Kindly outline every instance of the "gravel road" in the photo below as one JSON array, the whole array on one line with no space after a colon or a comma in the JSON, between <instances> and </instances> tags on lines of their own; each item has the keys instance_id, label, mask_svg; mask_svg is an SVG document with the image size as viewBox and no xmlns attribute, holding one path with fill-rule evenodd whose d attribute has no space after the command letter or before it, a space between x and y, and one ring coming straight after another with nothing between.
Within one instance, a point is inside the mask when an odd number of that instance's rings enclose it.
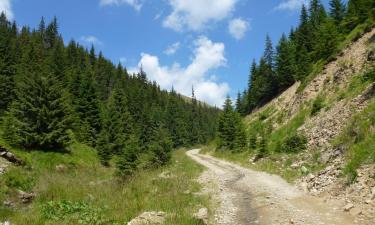
<instances>
[{"instance_id":1,"label":"gravel road","mask_svg":"<svg viewBox=\"0 0 375 225\"><path fill-rule=\"evenodd\" d=\"M216 158L208 155L199 154L199 149L187 151L187 155L197 162L208 168L202 175L200 179L201 183L206 184L206 192L214 195L213 198L218 200L219 205L212 220L214 224L221 225L248 225L252 224L271 225L297 224L306 225L352 225L356 223L349 213L343 212L344 202L339 202L317 198L304 193L278 176L252 170Z\"/></svg>"}]
</instances>

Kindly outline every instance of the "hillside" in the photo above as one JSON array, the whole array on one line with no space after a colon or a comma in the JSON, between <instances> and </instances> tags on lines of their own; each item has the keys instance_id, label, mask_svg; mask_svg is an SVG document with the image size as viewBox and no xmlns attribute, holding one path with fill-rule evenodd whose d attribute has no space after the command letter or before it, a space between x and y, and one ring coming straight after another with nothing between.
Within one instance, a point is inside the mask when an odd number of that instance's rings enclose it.
<instances>
[{"instance_id":1,"label":"hillside","mask_svg":"<svg viewBox=\"0 0 375 225\"><path fill-rule=\"evenodd\" d=\"M375 29L371 29L359 38L342 50L333 61L323 66L321 70L312 77L311 81L305 83L297 82L270 102L254 111L244 119L251 142L251 137L255 136L258 141L263 139L267 140L265 144L266 153L259 156L261 147L251 150L234 153L219 151L215 152L216 156L239 162L243 165L253 168L281 175L288 180L296 184L301 189L314 195L330 199L345 200L350 207L351 213L358 217L361 224L369 224L375 220L374 215L375 182L374 178L375 168L375 139L374 135L375 117Z\"/></svg>"}]
</instances>

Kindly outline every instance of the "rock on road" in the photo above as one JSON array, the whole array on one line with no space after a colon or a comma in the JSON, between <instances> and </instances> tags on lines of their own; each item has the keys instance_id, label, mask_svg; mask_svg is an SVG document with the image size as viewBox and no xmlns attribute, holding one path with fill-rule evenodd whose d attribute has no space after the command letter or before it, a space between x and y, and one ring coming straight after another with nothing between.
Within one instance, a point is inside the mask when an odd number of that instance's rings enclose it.
<instances>
[{"instance_id":1,"label":"rock on road","mask_svg":"<svg viewBox=\"0 0 375 225\"><path fill-rule=\"evenodd\" d=\"M195 149L187 152L188 157L208 168L201 176L201 181L208 189L216 189L207 191L216 196L220 205L216 211L213 221L214 224L223 225L249 225L253 224L268 225L297 224L310 225L352 225L356 223L352 217L343 211L344 202L337 202L332 200L326 201L320 198L310 196L301 191L278 176L252 170L216 158L208 155L199 154L199 149Z\"/></svg>"}]
</instances>

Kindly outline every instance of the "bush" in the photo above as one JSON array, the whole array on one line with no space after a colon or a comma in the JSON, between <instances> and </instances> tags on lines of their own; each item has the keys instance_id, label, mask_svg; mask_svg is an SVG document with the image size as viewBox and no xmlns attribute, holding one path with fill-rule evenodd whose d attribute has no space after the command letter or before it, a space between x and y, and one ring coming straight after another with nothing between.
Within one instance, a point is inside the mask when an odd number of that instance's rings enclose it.
<instances>
[{"instance_id":1,"label":"bush","mask_svg":"<svg viewBox=\"0 0 375 225\"><path fill-rule=\"evenodd\" d=\"M371 82L375 81L375 69L373 69L367 72L363 75L362 80L364 82L370 81Z\"/></svg>"},{"instance_id":2,"label":"bush","mask_svg":"<svg viewBox=\"0 0 375 225\"><path fill-rule=\"evenodd\" d=\"M281 150L282 152L293 153L299 152L306 149L307 140L305 136L297 134L293 134L295 135L290 136L285 139L281 145Z\"/></svg>"},{"instance_id":3,"label":"bush","mask_svg":"<svg viewBox=\"0 0 375 225\"><path fill-rule=\"evenodd\" d=\"M319 96L319 97L316 98L313 103L311 113L312 116L316 115L321 109L325 107L324 99L323 98Z\"/></svg>"}]
</instances>

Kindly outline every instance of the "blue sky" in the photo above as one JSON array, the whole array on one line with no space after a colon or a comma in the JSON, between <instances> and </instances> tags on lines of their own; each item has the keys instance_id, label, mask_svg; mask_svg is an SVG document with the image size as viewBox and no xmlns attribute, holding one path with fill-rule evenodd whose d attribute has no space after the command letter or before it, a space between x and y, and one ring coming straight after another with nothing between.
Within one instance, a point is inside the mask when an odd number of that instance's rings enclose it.
<instances>
[{"instance_id":1,"label":"blue sky","mask_svg":"<svg viewBox=\"0 0 375 225\"><path fill-rule=\"evenodd\" d=\"M57 15L62 35L66 42L74 39L87 46L94 44L96 49L103 51L104 55L116 63L120 61L131 71L135 71L142 64L150 79L155 80L164 88L169 89L173 86L179 92L186 95L190 95L193 84L197 97L214 105L221 105L227 94L233 97L247 86L249 66L253 58L257 59L263 54L265 35L269 34L275 43L283 32L289 32L290 28L298 23L299 13L301 4L307 0L153 0L18 0L0 0L0 11L6 11L8 17L14 19L21 25L37 26L42 15L48 21Z\"/></svg>"}]
</instances>

